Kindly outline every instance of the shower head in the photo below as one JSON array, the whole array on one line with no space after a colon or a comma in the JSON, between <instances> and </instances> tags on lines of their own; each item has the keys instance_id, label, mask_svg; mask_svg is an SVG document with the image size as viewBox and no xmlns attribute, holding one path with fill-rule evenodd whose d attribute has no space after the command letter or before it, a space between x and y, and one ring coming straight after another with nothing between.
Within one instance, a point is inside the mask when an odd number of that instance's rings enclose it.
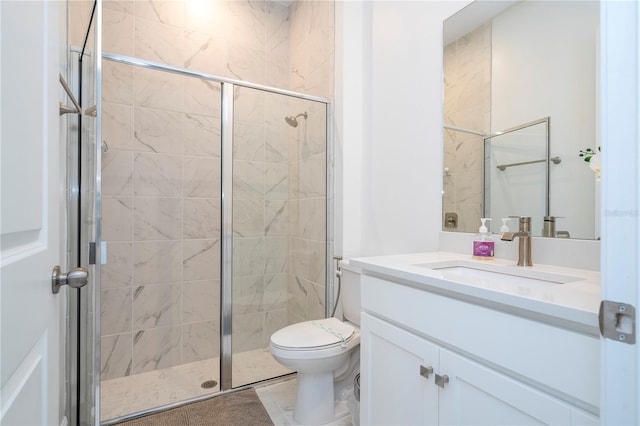
<instances>
[{"instance_id":1,"label":"shower head","mask_svg":"<svg viewBox=\"0 0 640 426\"><path fill-rule=\"evenodd\" d=\"M308 114L309 113L305 112L299 114L294 117L295 116L289 116L285 117L285 122L286 120L287 124L294 128L298 126L298 117L302 117L307 120Z\"/></svg>"}]
</instances>

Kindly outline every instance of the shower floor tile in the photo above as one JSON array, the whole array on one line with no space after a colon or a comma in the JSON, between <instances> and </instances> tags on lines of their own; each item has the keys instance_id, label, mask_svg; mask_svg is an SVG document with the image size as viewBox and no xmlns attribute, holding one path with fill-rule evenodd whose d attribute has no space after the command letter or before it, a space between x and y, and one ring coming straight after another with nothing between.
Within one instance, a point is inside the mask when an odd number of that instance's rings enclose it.
<instances>
[{"instance_id":1,"label":"shower floor tile","mask_svg":"<svg viewBox=\"0 0 640 426\"><path fill-rule=\"evenodd\" d=\"M204 360L140 374L102 381L100 390L101 394L100 415L101 422L154 408L209 394L213 394L219 391L219 385L209 389L202 388L201 384L209 379L219 381L219 358ZM232 355L234 359L233 378L234 387L263 380L266 374L277 376L287 374L291 372L273 359L268 349L259 349Z\"/></svg>"}]
</instances>

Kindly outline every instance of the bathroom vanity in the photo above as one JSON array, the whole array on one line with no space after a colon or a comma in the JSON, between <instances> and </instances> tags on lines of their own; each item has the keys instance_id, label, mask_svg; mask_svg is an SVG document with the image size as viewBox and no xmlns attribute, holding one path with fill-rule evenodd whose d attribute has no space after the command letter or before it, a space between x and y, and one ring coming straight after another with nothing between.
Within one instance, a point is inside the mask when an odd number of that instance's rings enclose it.
<instances>
[{"instance_id":1,"label":"bathroom vanity","mask_svg":"<svg viewBox=\"0 0 640 426\"><path fill-rule=\"evenodd\" d=\"M599 400L599 338L597 314L600 297L598 272L548 266L516 267L513 261L499 260L489 262L473 261L467 256L450 253L426 253L421 254L351 259L351 265L362 269L361 378L361 424L536 424L597 425Z\"/></svg>"}]
</instances>

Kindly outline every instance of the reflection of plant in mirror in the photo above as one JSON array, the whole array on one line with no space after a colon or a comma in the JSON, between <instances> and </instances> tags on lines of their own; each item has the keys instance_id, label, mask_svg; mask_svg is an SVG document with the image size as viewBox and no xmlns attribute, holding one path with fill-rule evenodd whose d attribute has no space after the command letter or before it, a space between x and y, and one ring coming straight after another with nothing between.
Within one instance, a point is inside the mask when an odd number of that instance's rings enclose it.
<instances>
[{"instance_id":1,"label":"reflection of plant in mirror","mask_svg":"<svg viewBox=\"0 0 640 426\"><path fill-rule=\"evenodd\" d=\"M585 162L589 163L590 169L596 174L596 178L599 182L600 178L601 168L600 153L601 149L602 148L598 147L598 152L596 152L592 149L588 148L584 150L580 150L579 155Z\"/></svg>"}]
</instances>

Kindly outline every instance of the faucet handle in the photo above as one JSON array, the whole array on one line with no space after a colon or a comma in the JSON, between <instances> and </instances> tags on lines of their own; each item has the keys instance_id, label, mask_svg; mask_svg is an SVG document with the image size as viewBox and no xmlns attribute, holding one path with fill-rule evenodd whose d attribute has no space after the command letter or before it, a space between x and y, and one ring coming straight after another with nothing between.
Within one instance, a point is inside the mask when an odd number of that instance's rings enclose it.
<instances>
[{"instance_id":1,"label":"faucet handle","mask_svg":"<svg viewBox=\"0 0 640 426\"><path fill-rule=\"evenodd\" d=\"M530 233L531 231L531 217L529 216L523 216L519 218L519 232L526 232Z\"/></svg>"}]
</instances>

